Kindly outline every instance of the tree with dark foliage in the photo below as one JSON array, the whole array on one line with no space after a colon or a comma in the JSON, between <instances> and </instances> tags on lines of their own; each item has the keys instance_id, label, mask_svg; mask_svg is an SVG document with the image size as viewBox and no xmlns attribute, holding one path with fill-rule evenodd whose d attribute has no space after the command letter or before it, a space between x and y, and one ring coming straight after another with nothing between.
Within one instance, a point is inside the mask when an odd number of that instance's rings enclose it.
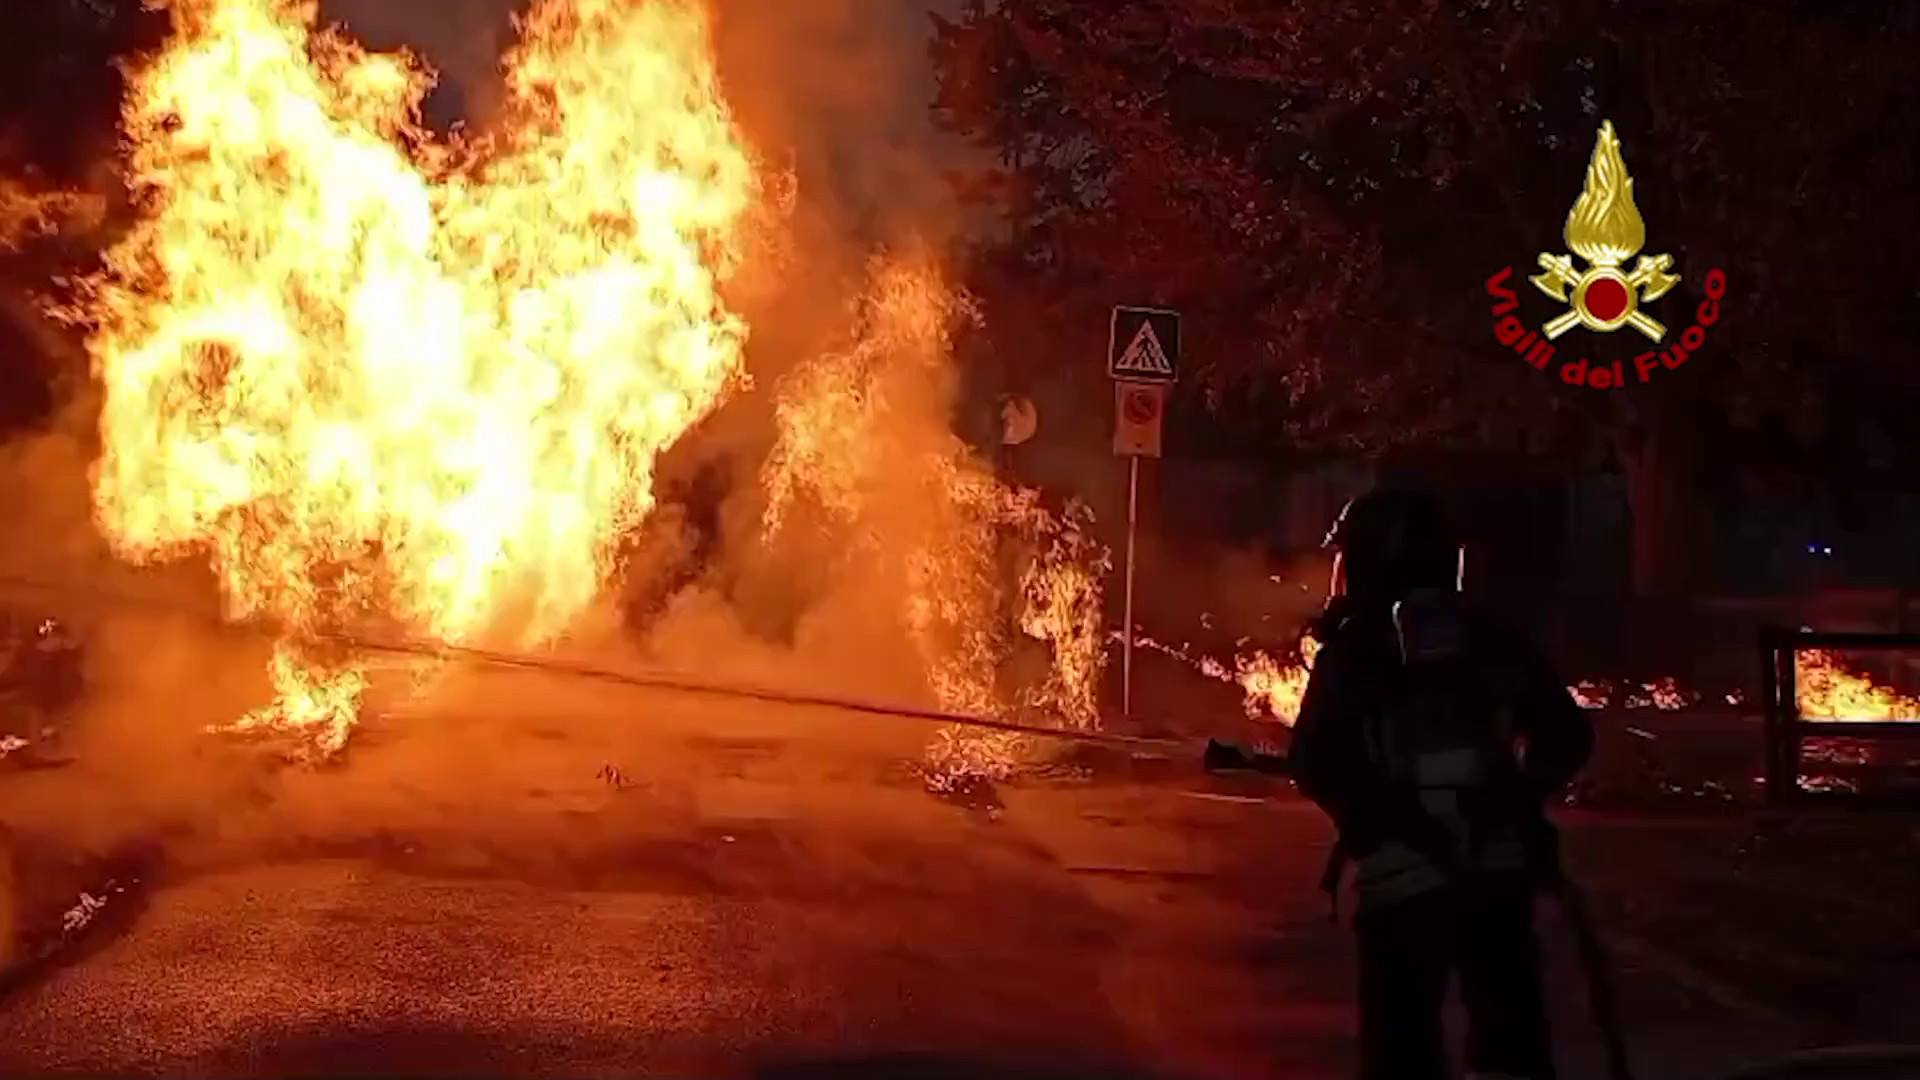
<instances>
[{"instance_id":1,"label":"tree with dark foliage","mask_svg":"<svg viewBox=\"0 0 1920 1080\"><path fill-rule=\"evenodd\" d=\"M44 418L54 405L54 383L87 375L74 347L40 317L30 294L56 275L83 267L98 251L97 237L78 225L89 220L84 208L112 197L111 168L124 87L120 63L159 43L167 26L167 14L138 0L25 0L0 6L0 433Z\"/></svg>"},{"instance_id":2,"label":"tree with dark foliage","mask_svg":"<svg viewBox=\"0 0 1920 1080\"><path fill-rule=\"evenodd\" d=\"M1910 465L1896 436L1916 387L1908 364L1920 270L1913 247L1890 239L1916 235L1915 95L1909 59L1920 45L1920 8L1895 2L1743 4L1722 0L1325 4L1213 0L975 0L956 21L936 20L937 113L951 129L994 151L999 167L969 180L971 194L1005 208L1008 231L978 255L974 285L1009 334L1050 325L1083 337L1115 299L1153 299L1191 314L1190 351L1211 425L1239 443L1372 454L1399 446L1474 445L1615 461L1628 479L1637 585L1656 592L1683 582L1691 567L1684 545L1704 474L1773 457L1778 470L1888 473ZM1727 307L1699 360L1621 391L1576 390L1521 364L1492 341L1482 281L1503 264L1531 274L1535 252L1562 250L1560 233L1603 118L1619 129L1652 252L1672 252L1685 279L1668 319L1677 336L1709 266L1727 271Z\"/></svg>"},{"instance_id":3,"label":"tree with dark foliage","mask_svg":"<svg viewBox=\"0 0 1920 1080\"><path fill-rule=\"evenodd\" d=\"M0 161L15 168L25 163L54 179L70 183L81 181L113 143L124 89L120 62L159 42L167 25L167 13L140 0L36 0L4 5L0 15L0 148L7 156Z\"/></svg>"}]
</instances>

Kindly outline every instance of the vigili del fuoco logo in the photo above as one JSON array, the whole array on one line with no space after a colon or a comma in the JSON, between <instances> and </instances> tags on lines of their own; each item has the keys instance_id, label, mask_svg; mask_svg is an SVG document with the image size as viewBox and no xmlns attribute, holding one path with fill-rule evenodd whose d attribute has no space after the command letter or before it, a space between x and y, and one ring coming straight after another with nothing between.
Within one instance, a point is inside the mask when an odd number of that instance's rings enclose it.
<instances>
[{"instance_id":1,"label":"vigili del fuoco logo","mask_svg":"<svg viewBox=\"0 0 1920 1080\"><path fill-rule=\"evenodd\" d=\"M1492 304L1494 338L1537 370L1548 371L1564 336L1578 326L1602 336L1630 326L1655 347L1630 358L1632 373L1640 383L1649 383L1660 370L1677 370L1705 345L1707 329L1718 322L1726 275L1718 268L1707 270L1702 281L1703 298L1695 309L1695 320L1671 343L1667 327L1647 309L1682 282L1671 254L1643 255L1647 230L1632 198L1633 182L1626 169L1619 140L1610 121L1602 122L1582 190L1567 219L1563 238L1574 255L1541 253L1537 261L1542 272L1528 278L1539 291L1567 308L1532 330L1514 313L1520 304L1509 285L1514 275L1512 266L1503 267L1485 283ZM1560 379L1571 385L1605 389L1626 386L1628 375L1622 359L1594 361L1584 352L1558 365ZM1587 264L1583 270L1575 262L1576 255ZM1638 255L1631 271L1623 267Z\"/></svg>"}]
</instances>

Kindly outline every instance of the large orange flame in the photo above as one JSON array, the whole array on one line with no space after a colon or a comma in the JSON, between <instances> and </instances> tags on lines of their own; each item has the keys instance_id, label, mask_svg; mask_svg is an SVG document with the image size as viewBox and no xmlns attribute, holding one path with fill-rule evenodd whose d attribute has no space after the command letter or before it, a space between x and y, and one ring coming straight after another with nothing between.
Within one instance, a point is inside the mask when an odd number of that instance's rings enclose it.
<instances>
[{"instance_id":1,"label":"large orange flame","mask_svg":"<svg viewBox=\"0 0 1920 1080\"><path fill-rule=\"evenodd\" d=\"M279 703L249 721L314 729L332 747L345 738L364 675L292 644L297 638L388 619L388 627L453 642L495 639L526 645L555 637L595 598L613 568L616 538L650 512L654 458L717 405L740 374L745 327L720 298L757 195L756 170L717 88L704 9L696 0L536 0L506 63L507 120L488 138L436 140L416 120L431 75L405 55L374 55L315 25L315 5L294 0L172 0L172 42L131 80L126 169L147 212L78 302L105 393L95 490L97 522L121 556L146 562L206 553L234 616L268 618L290 632L273 672Z\"/></svg>"},{"instance_id":2,"label":"large orange flame","mask_svg":"<svg viewBox=\"0 0 1920 1080\"><path fill-rule=\"evenodd\" d=\"M1798 710L1804 720L1821 722L1920 721L1920 700L1897 692L1851 670L1834 654L1824 650L1808 649L1795 653L1795 671Z\"/></svg>"},{"instance_id":3,"label":"large orange flame","mask_svg":"<svg viewBox=\"0 0 1920 1080\"><path fill-rule=\"evenodd\" d=\"M900 597L903 627L915 647L938 705L961 713L998 715L1030 709L1078 728L1096 725L1098 681L1104 663L1100 576L1107 566L1107 552L1085 533L1091 515L1078 506L1056 515L1041 505L1038 492L1005 485L945 424L953 393L949 333L955 321L976 317L965 297L949 287L936 267L923 254L876 261L858 315L858 338L849 348L814 358L783 379L777 411L779 440L763 471L769 498L762 529L771 537L790 527L794 507L805 499L844 534L843 555L872 587ZM1003 685L1015 630L1045 646L1048 672L1024 687ZM996 757L1013 751L991 739L998 748L990 753L969 742L966 753ZM999 577L1003 558L1018 563L1018 581Z\"/></svg>"}]
</instances>

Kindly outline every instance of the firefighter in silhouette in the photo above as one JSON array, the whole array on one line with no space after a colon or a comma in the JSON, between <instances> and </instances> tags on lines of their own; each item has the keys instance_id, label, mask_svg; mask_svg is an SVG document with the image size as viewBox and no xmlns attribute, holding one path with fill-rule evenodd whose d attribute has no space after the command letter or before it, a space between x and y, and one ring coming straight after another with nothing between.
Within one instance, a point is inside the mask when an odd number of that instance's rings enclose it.
<instances>
[{"instance_id":1,"label":"firefighter in silhouette","mask_svg":"<svg viewBox=\"0 0 1920 1080\"><path fill-rule=\"evenodd\" d=\"M1532 912L1537 894L1557 881L1557 848L1543 806L1585 764L1593 745L1590 725L1548 663L1524 637L1462 599L1460 544L1438 499L1419 489L1386 487L1349 502L1326 539L1336 555L1332 593L1315 635L1322 642L1295 728L1288 765L1301 791L1331 816L1339 834L1324 885L1336 898L1345 862L1354 863L1360 994L1361 1076L1367 1080L1427 1080L1450 1076L1442 1027L1443 1000L1450 976L1457 972L1468 1017L1467 1064L1471 1076L1543 1079L1555 1075Z\"/></svg>"}]
</instances>

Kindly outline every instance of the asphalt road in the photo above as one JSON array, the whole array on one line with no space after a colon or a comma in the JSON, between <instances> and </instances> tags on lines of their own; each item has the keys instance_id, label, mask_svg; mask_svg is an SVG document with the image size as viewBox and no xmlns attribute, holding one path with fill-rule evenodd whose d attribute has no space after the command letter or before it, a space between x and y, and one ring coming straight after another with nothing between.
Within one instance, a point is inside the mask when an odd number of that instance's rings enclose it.
<instances>
[{"instance_id":1,"label":"asphalt road","mask_svg":"<svg viewBox=\"0 0 1920 1080\"><path fill-rule=\"evenodd\" d=\"M103 820L134 822L166 839L167 857L132 917L107 925L83 952L0 996L0 1075L393 1076L952 1076L1329 1077L1345 1072L1350 1034L1349 940L1313 889L1329 837L1312 809L1261 781L1207 781L1178 764L1058 769L964 797L933 798L912 770L929 729L827 712L559 689L519 675L477 684L455 710L372 729L342 768L277 772L166 740L92 749L97 764L9 779L0 806L16 834L98 845L121 839ZM1623 992L1649 1077L1702 1077L1798 1041L1790 1023L1720 998L1642 943L1624 961ZM1597 1044L1583 1014L1579 975L1556 944L1552 980L1571 1077L1599 1076ZM189 773L193 782L139 784L132 778Z\"/></svg>"}]
</instances>

